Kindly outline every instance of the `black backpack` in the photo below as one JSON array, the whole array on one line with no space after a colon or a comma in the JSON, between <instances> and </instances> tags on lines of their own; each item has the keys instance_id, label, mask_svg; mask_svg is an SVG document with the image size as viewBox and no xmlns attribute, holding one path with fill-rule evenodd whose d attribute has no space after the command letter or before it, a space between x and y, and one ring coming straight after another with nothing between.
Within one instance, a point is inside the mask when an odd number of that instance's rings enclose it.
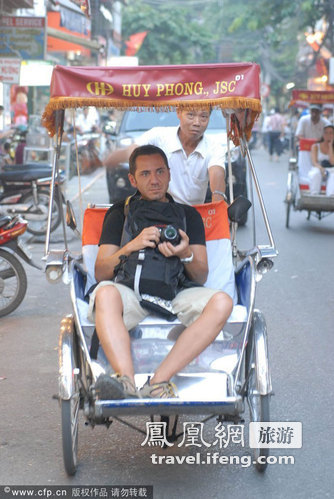
<instances>
[{"instance_id":1,"label":"black backpack","mask_svg":"<svg viewBox=\"0 0 334 499\"><path fill-rule=\"evenodd\" d=\"M121 255L119 264L115 267L114 276L114 281L125 285L134 290L142 306L171 320L176 318L170 303L181 288L193 285L190 280L185 277L183 265L178 257L167 258L161 254L158 248L146 248L128 255ZM134 238L146 227L154 225L161 227L171 226L186 231L186 219L183 207L177 204L170 197L170 202L146 201L135 196L129 198L125 201L124 210L125 219L122 234L121 247Z\"/></svg>"}]
</instances>

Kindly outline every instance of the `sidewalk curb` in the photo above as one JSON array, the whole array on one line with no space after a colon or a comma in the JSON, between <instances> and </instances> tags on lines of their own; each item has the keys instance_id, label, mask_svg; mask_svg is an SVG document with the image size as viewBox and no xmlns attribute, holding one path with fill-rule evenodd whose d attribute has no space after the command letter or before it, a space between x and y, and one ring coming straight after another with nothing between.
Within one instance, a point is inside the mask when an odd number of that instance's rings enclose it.
<instances>
[{"instance_id":1,"label":"sidewalk curb","mask_svg":"<svg viewBox=\"0 0 334 499\"><path fill-rule=\"evenodd\" d=\"M66 189L70 202L74 202L76 200L80 197L80 191L79 186L81 183L81 194L91 189L95 183L103 177L105 177L105 168L100 168L89 175L82 176L78 177L78 176L73 177L69 182L70 186L69 184ZM71 189L72 191L76 190L77 191L71 198ZM106 186L103 187L106 188Z\"/></svg>"}]
</instances>

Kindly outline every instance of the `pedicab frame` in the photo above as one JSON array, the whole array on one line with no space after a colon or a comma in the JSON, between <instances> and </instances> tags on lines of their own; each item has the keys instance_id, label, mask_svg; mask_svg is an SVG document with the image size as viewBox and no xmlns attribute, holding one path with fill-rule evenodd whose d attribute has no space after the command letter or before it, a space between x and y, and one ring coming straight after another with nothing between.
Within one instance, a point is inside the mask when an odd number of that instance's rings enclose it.
<instances>
[{"instance_id":1,"label":"pedicab frame","mask_svg":"<svg viewBox=\"0 0 334 499\"><path fill-rule=\"evenodd\" d=\"M293 154L289 161L289 166L287 184L287 191L285 199L286 207L286 228L290 228L290 222L291 208L295 211L307 211L307 220L310 220L311 216L315 217L319 220L329 215L334 212L334 197L329 197L325 195L326 185L323 183L320 194L310 194L308 182L306 178L301 177L300 173L301 165L299 164L302 160L295 157L293 150ZM316 91L296 89L292 91L292 96L289 106L304 107L312 103L322 105L327 104L334 104L334 91ZM307 154L315 140L309 139L302 139L300 143L299 149Z\"/></svg>"},{"instance_id":2,"label":"pedicab frame","mask_svg":"<svg viewBox=\"0 0 334 499\"><path fill-rule=\"evenodd\" d=\"M86 281L86 272L69 250L66 235L64 215L63 220L64 249L50 250L50 232L48 228L45 248L46 274L50 277L63 275L63 281L71 283L71 297L73 305L73 313L62 320L59 342L59 398L62 416L63 455L66 472L72 476L77 468L78 422L78 410L82 410L89 425L102 424L110 425L114 418L134 427L119 417L123 415L163 415L169 429L169 418L176 415L170 438L176 440L176 422L179 414L194 414L207 415L206 420L216 416L219 421L242 422L246 400L250 409L250 421L269 421L269 402L272 391L268 354L266 323L262 313L255 309L256 282L273 266L272 260L277 253L255 169L247 144L254 121L261 112L259 66L252 63L202 65L122 67L68 67L58 66L54 68L51 84L51 97L43 116L43 122L51 136L55 136L55 147L56 151L53 170L51 205L61 146L65 109L74 109L87 106L96 106L101 108L166 110L211 107L220 108L226 117L228 135L235 145L240 145L248 159L251 181L255 188L269 241L265 246L256 243L255 219L253 215L253 246L247 251L238 250L236 241L237 221L232 222L232 248L239 305L246 311L246 316L241 322L237 322L238 333L222 332L229 340L220 343L227 353L237 353L231 372L212 368L193 375L195 382L199 375L205 381L213 379L225 396L220 399L215 393L212 400L154 399L138 399L114 401L97 400L94 389L94 383L97 377L95 361L91 359L86 335L87 329L83 326L77 298L83 298ZM257 470L264 471L267 465L268 450L260 445L253 450ZM166 321L153 319L154 327L171 327ZM230 185L230 201L234 201L232 179ZM228 163L232 177L229 144L228 140ZM49 212L49 227L53 214ZM67 217L73 225L69 210ZM224 380L224 386L220 386L220 380Z\"/></svg>"}]
</instances>

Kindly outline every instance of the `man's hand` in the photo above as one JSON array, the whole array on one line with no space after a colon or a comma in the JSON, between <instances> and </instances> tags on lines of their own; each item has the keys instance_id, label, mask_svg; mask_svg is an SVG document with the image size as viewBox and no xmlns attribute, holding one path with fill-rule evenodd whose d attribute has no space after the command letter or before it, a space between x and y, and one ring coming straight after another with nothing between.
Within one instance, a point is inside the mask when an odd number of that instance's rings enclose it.
<instances>
[{"instance_id":1,"label":"man's hand","mask_svg":"<svg viewBox=\"0 0 334 499\"><path fill-rule=\"evenodd\" d=\"M189 239L187 235L183 230L179 229L179 233L181 237L181 241L178 245L174 245L169 242L161 242L158 246L159 251L166 257L178 256L180 258L186 258L191 256L191 251L189 247Z\"/></svg>"},{"instance_id":2,"label":"man's hand","mask_svg":"<svg viewBox=\"0 0 334 499\"><path fill-rule=\"evenodd\" d=\"M108 244L100 245L95 265L95 276L97 281L108 280L114 278L114 268L119 264L121 255L129 256L133 252L149 247L155 248L160 240L160 233L158 227L152 226L142 230L140 234L121 248L116 245Z\"/></svg>"},{"instance_id":3,"label":"man's hand","mask_svg":"<svg viewBox=\"0 0 334 499\"><path fill-rule=\"evenodd\" d=\"M142 230L140 234L126 245L129 249L131 253L135 251L138 251L147 247L155 248L158 244L160 240L160 234L159 229L155 226L151 226Z\"/></svg>"},{"instance_id":4,"label":"man's hand","mask_svg":"<svg viewBox=\"0 0 334 499\"><path fill-rule=\"evenodd\" d=\"M157 245L159 250L166 258L176 256L182 259L191 257L193 255L192 261L184 266L185 272L190 279L199 284L204 284L208 275L208 269L206 247L203 245L189 245L189 239L187 235L183 230L179 229L181 240L179 244L175 246L169 242L163 242Z\"/></svg>"}]
</instances>

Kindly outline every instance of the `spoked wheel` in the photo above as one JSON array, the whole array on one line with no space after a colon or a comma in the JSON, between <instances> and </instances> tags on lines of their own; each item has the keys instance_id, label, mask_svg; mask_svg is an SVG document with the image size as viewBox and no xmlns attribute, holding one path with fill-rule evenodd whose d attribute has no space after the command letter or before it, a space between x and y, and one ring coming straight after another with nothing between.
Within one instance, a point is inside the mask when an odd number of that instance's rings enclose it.
<instances>
[{"instance_id":1,"label":"spoked wheel","mask_svg":"<svg viewBox=\"0 0 334 499\"><path fill-rule=\"evenodd\" d=\"M261 395L257 389L257 377L255 363L256 356L255 353L255 344L253 340L253 343L250 361L251 373L249 378L247 399L250 412L250 422L266 422L270 421L270 413L269 409L270 399L270 395ZM267 458L269 455L269 448L262 448L258 447L253 449L253 455L256 469L260 472L264 472L267 466Z\"/></svg>"},{"instance_id":2,"label":"spoked wheel","mask_svg":"<svg viewBox=\"0 0 334 499\"><path fill-rule=\"evenodd\" d=\"M34 202L33 194L31 193L26 195L21 201L29 206L28 210L23 215L28 222L27 231L34 235L40 236L45 234L47 229L48 212L50 195L49 191L45 189L38 189L38 201L37 206ZM62 207L60 206L57 191L55 190L52 209L51 232L53 232L59 225L61 221L61 211Z\"/></svg>"},{"instance_id":3,"label":"spoked wheel","mask_svg":"<svg viewBox=\"0 0 334 499\"><path fill-rule=\"evenodd\" d=\"M16 309L20 304L24 298L27 288L27 279L25 270L20 261L12 254L0 249L0 317L7 315Z\"/></svg>"},{"instance_id":4,"label":"spoked wheel","mask_svg":"<svg viewBox=\"0 0 334 499\"><path fill-rule=\"evenodd\" d=\"M80 370L77 361L76 341L73 317L69 316L63 319L61 323L59 358L61 417L62 429L62 441L64 465L67 474L71 476L75 474L77 467L78 435L79 413L81 406L79 375Z\"/></svg>"},{"instance_id":5,"label":"spoked wheel","mask_svg":"<svg viewBox=\"0 0 334 499\"><path fill-rule=\"evenodd\" d=\"M62 433L63 455L66 473L71 476L75 474L77 467L78 436L78 425L80 401L79 391L76 391L72 396L70 400L61 400Z\"/></svg>"}]
</instances>

